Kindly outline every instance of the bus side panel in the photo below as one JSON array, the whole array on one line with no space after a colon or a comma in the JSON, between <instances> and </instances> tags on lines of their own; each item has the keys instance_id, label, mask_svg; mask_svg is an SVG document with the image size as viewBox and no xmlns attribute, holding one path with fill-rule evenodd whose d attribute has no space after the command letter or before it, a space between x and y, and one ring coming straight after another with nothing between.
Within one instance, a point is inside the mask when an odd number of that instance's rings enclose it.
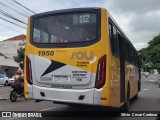
<instances>
[{"instance_id":1,"label":"bus side panel","mask_svg":"<svg viewBox=\"0 0 160 120\"><path fill-rule=\"evenodd\" d=\"M120 107L121 106L120 97L120 60L117 58L112 56L111 59L112 57L111 62L111 80L113 83L112 82L113 86L113 94L112 92L113 96L113 104L114 102L113 107Z\"/></svg>"},{"instance_id":2,"label":"bus side panel","mask_svg":"<svg viewBox=\"0 0 160 120\"><path fill-rule=\"evenodd\" d=\"M114 91L113 87L112 74L111 76L112 72L111 73L112 69L111 52L110 46L111 47L110 45L108 25L108 13L105 9L104 12L102 8L102 23L101 21L102 25L102 37L105 38L106 43L104 44L108 45L106 47L107 51L106 56L107 54L106 61L106 82L103 88L102 89L102 95L101 99L102 99L101 101L103 106L113 106L114 104L113 93L113 89Z\"/></svg>"},{"instance_id":3,"label":"bus side panel","mask_svg":"<svg viewBox=\"0 0 160 120\"><path fill-rule=\"evenodd\" d=\"M28 20L28 24L27 28L28 26L27 30L26 43L25 55L24 64L25 62L24 69L24 94L26 100L27 98L28 100L29 96L28 83L26 77L26 56L28 48L29 47L27 47L29 43L30 33L30 19L32 18L29 18Z\"/></svg>"},{"instance_id":4,"label":"bus side panel","mask_svg":"<svg viewBox=\"0 0 160 120\"><path fill-rule=\"evenodd\" d=\"M31 33L30 28L30 24L31 18L29 18L28 21L27 35L26 40L26 44L25 55L24 64L25 62L24 69L24 95L26 99L33 98L33 85L30 85L27 80L27 73L26 70L27 72L26 63L26 58L30 56L27 54L32 53L33 55L34 51L33 47L34 46L30 45L30 31ZM33 72L32 75L32 81L33 79L33 74L36 74L32 71L34 70L31 71ZM31 60L31 66L33 70L32 62ZM30 57L29 59L31 59Z\"/></svg>"},{"instance_id":5,"label":"bus side panel","mask_svg":"<svg viewBox=\"0 0 160 120\"><path fill-rule=\"evenodd\" d=\"M125 77L129 77L128 78L130 85L130 98L133 98L138 92L138 74L137 67L134 66L127 63L127 66L129 66L128 69L128 74L126 75L129 75ZM126 93L127 95L127 90Z\"/></svg>"}]
</instances>

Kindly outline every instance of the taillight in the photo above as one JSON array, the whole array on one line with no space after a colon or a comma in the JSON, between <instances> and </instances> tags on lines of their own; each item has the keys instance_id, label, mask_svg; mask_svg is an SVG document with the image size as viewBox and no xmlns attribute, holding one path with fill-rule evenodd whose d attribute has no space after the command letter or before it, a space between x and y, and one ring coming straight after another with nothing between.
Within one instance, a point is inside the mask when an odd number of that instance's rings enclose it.
<instances>
[{"instance_id":1,"label":"taillight","mask_svg":"<svg viewBox=\"0 0 160 120\"><path fill-rule=\"evenodd\" d=\"M99 59L97 69L96 77L95 88L99 89L103 87L105 83L106 79L106 55L105 55Z\"/></svg>"},{"instance_id":2,"label":"taillight","mask_svg":"<svg viewBox=\"0 0 160 120\"><path fill-rule=\"evenodd\" d=\"M27 81L31 86L33 84L32 75L31 62L29 58L29 57L26 56L26 75Z\"/></svg>"}]
</instances>

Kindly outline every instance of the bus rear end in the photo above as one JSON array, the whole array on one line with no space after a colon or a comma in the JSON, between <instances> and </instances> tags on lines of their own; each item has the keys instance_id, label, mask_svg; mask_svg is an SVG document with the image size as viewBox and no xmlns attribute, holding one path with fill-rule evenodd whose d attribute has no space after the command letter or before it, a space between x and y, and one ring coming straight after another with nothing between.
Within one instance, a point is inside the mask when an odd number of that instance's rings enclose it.
<instances>
[{"instance_id":1,"label":"bus rear end","mask_svg":"<svg viewBox=\"0 0 160 120\"><path fill-rule=\"evenodd\" d=\"M25 58L25 98L30 99L51 101L65 103L85 104L96 105L102 105L109 106L109 81L106 80L109 76L109 72L107 75L107 63L108 49L107 45L108 45L107 21L106 10L98 8L86 8L84 9L75 9L63 10L51 12L44 13L32 16L29 20L27 39L26 45Z\"/></svg>"}]
</instances>

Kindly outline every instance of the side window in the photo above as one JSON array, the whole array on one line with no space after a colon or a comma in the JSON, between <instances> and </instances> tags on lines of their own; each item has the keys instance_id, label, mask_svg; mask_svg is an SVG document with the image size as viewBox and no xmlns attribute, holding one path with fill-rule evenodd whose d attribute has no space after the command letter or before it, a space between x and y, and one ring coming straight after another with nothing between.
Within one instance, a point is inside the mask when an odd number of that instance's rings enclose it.
<instances>
[{"instance_id":1,"label":"side window","mask_svg":"<svg viewBox=\"0 0 160 120\"><path fill-rule=\"evenodd\" d=\"M130 62L130 47L128 43L127 44L127 61Z\"/></svg>"},{"instance_id":2,"label":"side window","mask_svg":"<svg viewBox=\"0 0 160 120\"><path fill-rule=\"evenodd\" d=\"M114 52L114 42L112 42L113 40L113 33L112 24L113 23L109 22L109 34L110 40L111 50L113 54Z\"/></svg>"},{"instance_id":3,"label":"side window","mask_svg":"<svg viewBox=\"0 0 160 120\"><path fill-rule=\"evenodd\" d=\"M135 59L135 66L138 66L137 62L138 64L137 59L137 52L135 50L135 57L134 55Z\"/></svg>"},{"instance_id":4,"label":"side window","mask_svg":"<svg viewBox=\"0 0 160 120\"><path fill-rule=\"evenodd\" d=\"M113 26L113 35L114 49L114 55L117 57L119 57L119 45L118 41L117 30L115 26Z\"/></svg>"},{"instance_id":5,"label":"side window","mask_svg":"<svg viewBox=\"0 0 160 120\"><path fill-rule=\"evenodd\" d=\"M131 55L132 65L134 65L134 53L132 48L131 47L132 50Z\"/></svg>"},{"instance_id":6,"label":"side window","mask_svg":"<svg viewBox=\"0 0 160 120\"><path fill-rule=\"evenodd\" d=\"M138 54L136 54L136 65L139 66L139 61Z\"/></svg>"},{"instance_id":7,"label":"side window","mask_svg":"<svg viewBox=\"0 0 160 120\"><path fill-rule=\"evenodd\" d=\"M137 55L135 51L135 66L137 66Z\"/></svg>"},{"instance_id":8,"label":"side window","mask_svg":"<svg viewBox=\"0 0 160 120\"><path fill-rule=\"evenodd\" d=\"M130 45L130 61L131 65L133 60L132 59L132 49Z\"/></svg>"},{"instance_id":9,"label":"side window","mask_svg":"<svg viewBox=\"0 0 160 120\"><path fill-rule=\"evenodd\" d=\"M134 60L134 65L136 65L136 56L135 49L133 53L135 54L133 54Z\"/></svg>"},{"instance_id":10,"label":"side window","mask_svg":"<svg viewBox=\"0 0 160 120\"><path fill-rule=\"evenodd\" d=\"M130 63L131 63L131 48L128 42L126 42L126 57L127 55L126 61Z\"/></svg>"},{"instance_id":11,"label":"side window","mask_svg":"<svg viewBox=\"0 0 160 120\"><path fill-rule=\"evenodd\" d=\"M124 46L125 52L125 61L128 61L128 56L129 56L128 52L128 48L126 40L125 41L125 48Z\"/></svg>"},{"instance_id":12,"label":"side window","mask_svg":"<svg viewBox=\"0 0 160 120\"><path fill-rule=\"evenodd\" d=\"M110 41L112 53L114 56L119 57L119 46L117 34L117 29L110 21L109 23L109 31Z\"/></svg>"},{"instance_id":13,"label":"side window","mask_svg":"<svg viewBox=\"0 0 160 120\"><path fill-rule=\"evenodd\" d=\"M0 75L0 78L3 78L3 75Z\"/></svg>"},{"instance_id":14,"label":"side window","mask_svg":"<svg viewBox=\"0 0 160 120\"><path fill-rule=\"evenodd\" d=\"M128 62L131 63L131 48L129 44L130 43L126 43L128 44Z\"/></svg>"}]
</instances>

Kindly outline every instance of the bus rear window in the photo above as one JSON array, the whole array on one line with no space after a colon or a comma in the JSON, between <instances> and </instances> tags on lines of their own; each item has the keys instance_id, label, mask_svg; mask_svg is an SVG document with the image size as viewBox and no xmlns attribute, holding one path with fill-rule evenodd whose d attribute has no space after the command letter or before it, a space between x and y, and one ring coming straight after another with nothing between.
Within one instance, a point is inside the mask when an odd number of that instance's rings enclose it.
<instances>
[{"instance_id":1,"label":"bus rear window","mask_svg":"<svg viewBox=\"0 0 160 120\"><path fill-rule=\"evenodd\" d=\"M97 20L97 14L95 13L78 13L74 14L67 14L61 15L63 14L50 16L45 17L35 18L33 21L33 32L32 41L35 43L70 43L79 42L92 41L96 39L98 35Z\"/></svg>"}]
</instances>

